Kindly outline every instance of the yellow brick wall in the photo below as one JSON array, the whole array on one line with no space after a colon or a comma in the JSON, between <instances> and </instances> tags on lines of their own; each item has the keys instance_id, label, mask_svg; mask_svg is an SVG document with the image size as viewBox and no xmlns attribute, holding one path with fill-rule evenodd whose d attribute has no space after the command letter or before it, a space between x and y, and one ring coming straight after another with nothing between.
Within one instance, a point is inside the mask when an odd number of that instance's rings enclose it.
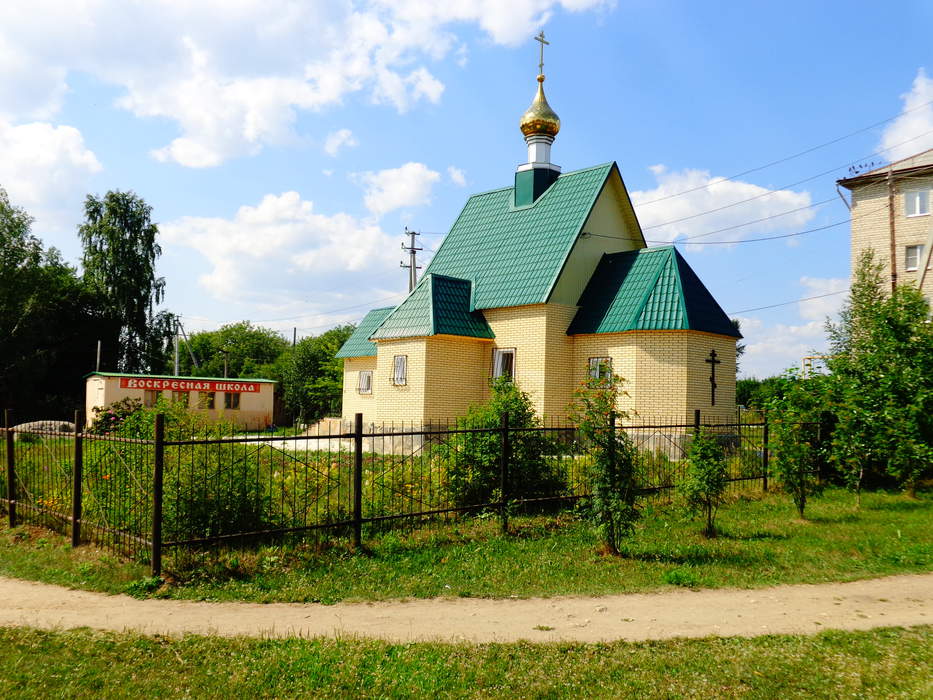
<instances>
[{"instance_id":1,"label":"yellow brick wall","mask_svg":"<svg viewBox=\"0 0 933 700\"><path fill-rule=\"evenodd\" d=\"M427 337L394 340L377 341L377 366L374 374L373 389L375 399L375 415L371 418L364 415L364 420L379 423L386 423L403 421L420 423L424 418ZM392 384L395 355L407 355L407 383L401 387Z\"/></svg>"},{"instance_id":2,"label":"yellow brick wall","mask_svg":"<svg viewBox=\"0 0 933 700\"><path fill-rule=\"evenodd\" d=\"M888 187L885 181L855 187L852 192L851 229L851 265L855 265L862 250L870 247L875 249L875 259L883 263L882 273L886 289L890 289L890 230L888 200ZM895 264L899 283L919 283L919 271L905 271L905 247L911 245L925 245L933 226L933 215L911 217L905 216L904 192L913 189L933 188L933 175L898 179L895 173L894 190L894 215L896 250ZM922 290L928 299L933 299L933 269L927 272Z\"/></svg>"},{"instance_id":3,"label":"yellow brick wall","mask_svg":"<svg viewBox=\"0 0 933 700\"><path fill-rule=\"evenodd\" d=\"M693 411L699 407L704 418L726 419L735 414L735 339L727 337L693 331L633 331L624 333L583 335L574 336L574 364L575 386L586 380L589 357L611 357L615 374L625 379L622 388L627 395L620 398L619 409L628 413L630 422L653 423L692 421ZM704 362L714 348L721 363L716 368L716 406L710 404L709 364Z\"/></svg>"},{"instance_id":4,"label":"yellow brick wall","mask_svg":"<svg viewBox=\"0 0 933 700\"><path fill-rule=\"evenodd\" d=\"M434 336L426 339L427 365L425 388L424 420L450 421L465 414L471 405L483 402L489 395L489 374L487 370L487 356L491 356L491 341L455 336Z\"/></svg>"},{"instance_id":5,"label":"yellow brick wall","mask_svg":"<svg viewBox=\"0 0 933 700\"><path fill-rule=\"evenodd\" d=\"M342 418L349 421L353 421L355 413L362 412L365 420L371 420L375 412L376 398L376 373L377 357L344 358L342 402ZM362 394L358 393L359 379L359 371L373 371L372 394Z\"/></svg>"},{"instance_id":6,"label":"yellow brick wall","mask_svg":"<svg viewBox=\"0 0 933 700\"><path fill-rule=\"evenodd\" d=\"M567 369L572 358L572 340L565 333L576 311L576 307L556 304L537 304L525 306L484 310L484 315L495 335L493 348L515 348L515 381L520 388L529 394L538 415L558 418L564 415L572 385ZM492 374L492 347L486 359L486 373L490 378Z\"/></svg>"}]
</instances>

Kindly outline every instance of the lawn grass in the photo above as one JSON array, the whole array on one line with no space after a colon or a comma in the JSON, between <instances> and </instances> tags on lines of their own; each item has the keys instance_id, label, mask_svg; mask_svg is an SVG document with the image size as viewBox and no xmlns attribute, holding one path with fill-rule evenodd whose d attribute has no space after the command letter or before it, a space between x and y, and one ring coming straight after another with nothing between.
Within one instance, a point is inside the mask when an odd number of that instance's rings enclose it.
<instances>
[{"instance_id":1,"label":"lawn grass","mask_svg":"<svg viewBox=\"0 0 933 700\"><path fill-rule=\"evenodd\" d=\"M44 531L0 530L0 574L87 589L208 600L320 602L442 596L519 597L566 595L590 595L659 590L679 585L699 588L767 586L777 584L840 581L933 569L933 493L923 492L916 499L884 492L863 494L861 509L856 509L853 495L835 488L807 506L807 520L799 521L788 497L778 494L741 499L722 510L717 521L721 535L709 541L700 534L702 523L685 518L674 504L648 507L636 535L625 544L622 558L598 554L598 543L586 523L572 515L513 519L513 534L499 535L497 519L466 519L457 524L412 532L392 532L367 538L368 552L355 554L345 542L309 544L300 543L188 555L175 562L180 568L163 586L145 580L146 568L84 549L71 550L65 540Z\"/></svg>"},{"instance_id":2,"label":"lawn grass","mask_svg":"<svg viewBox=\"0 0 933 700\"><path fill-rule=\"evenodd\" d=\"M933 691L933 626L906 629L889 628L863 632L827 631L814 636L772 636L753 638L717 638L640 643L576 644L453 644L431 643L396 644L358 640L283 640L231 639L190 636L182 638L148 637L87 631L51 632L26 629L0 629L0 697L32 698L123 697L218 697L290 697L583 698L922 698Z\"/></svg>"}]
</instances>

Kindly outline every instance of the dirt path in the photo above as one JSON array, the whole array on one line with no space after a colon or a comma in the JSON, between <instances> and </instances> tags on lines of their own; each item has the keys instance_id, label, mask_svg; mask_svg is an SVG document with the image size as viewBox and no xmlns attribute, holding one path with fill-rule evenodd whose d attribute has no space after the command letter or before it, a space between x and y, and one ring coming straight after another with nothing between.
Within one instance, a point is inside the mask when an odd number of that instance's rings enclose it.
<instances>
[{"instance_id":1,"label":"dirt path","mask_svg":"<svg viewBox=\"0 0 933 700\"><path fill-rule=\"evenodd\" d=\"M933 572L835 584L781 586L754 590L729 589L618 595L596 598L506 599L441 599L329 605L218 603L165 600L143 600L82 591L0 577L0 626L27 626L50 629L84 627L105 630L174 635L190 633L229 636L370 637L402 642L428 640L483 642L529 640L586 642L716 636L752 636L776 633L813 633L826 629L862 630L880 626L904 626L933 623Z\"/></svg>"}]
</instances>

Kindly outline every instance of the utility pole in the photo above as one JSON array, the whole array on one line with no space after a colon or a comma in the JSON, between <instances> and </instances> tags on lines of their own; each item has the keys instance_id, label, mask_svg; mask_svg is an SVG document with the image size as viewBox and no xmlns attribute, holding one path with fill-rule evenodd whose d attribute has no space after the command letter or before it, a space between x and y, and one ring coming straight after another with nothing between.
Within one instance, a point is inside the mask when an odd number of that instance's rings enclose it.
<instances>
[{"instance_id":1,"label":"utility pole","mask_svg":"<svg viewBox=\"0 0 933 700\"><path fill-rule=\"evenodd\" d=\"M421 234L419 232L411 231L406 226L404 234L410 237L410 242L408 246L403 242L401 248L409 252L409 263L400 262L400 267L409 269L409 292L413 291L417 282L417 270L421 268L417 264L417 252L424 249L416 246L415 237Z\"/></svg>"},{"instance_id":2,"label":"utility pole","mask_svg":"<svg viewBox=\"0 0 933 700\"><path fill-rule=\"evenodd\" d=\"M179 325L178 321L176 319L174 334L174 376L179 376Z\"/></svg>"}]
</instances>

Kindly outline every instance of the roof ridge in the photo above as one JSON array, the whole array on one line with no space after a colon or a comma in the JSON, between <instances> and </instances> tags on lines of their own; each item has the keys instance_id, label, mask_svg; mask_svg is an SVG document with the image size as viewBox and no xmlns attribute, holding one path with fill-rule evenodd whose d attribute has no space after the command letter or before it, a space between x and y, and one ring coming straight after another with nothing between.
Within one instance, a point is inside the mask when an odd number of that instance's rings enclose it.
<instances>
[{"instance_id":1,"label":"roof ridge","mask_svg":"<svg viewBox=\"0 0 933 700\"><path fill-rule=\"evenodd\" d=\"M932 151L933 151L933 148L929 148L900 159L892 161L885 165L865 172L860 175L866 175L881 174L891 169L892 169L900 163L916 158Z\"/></svg>"}]
</instances>

